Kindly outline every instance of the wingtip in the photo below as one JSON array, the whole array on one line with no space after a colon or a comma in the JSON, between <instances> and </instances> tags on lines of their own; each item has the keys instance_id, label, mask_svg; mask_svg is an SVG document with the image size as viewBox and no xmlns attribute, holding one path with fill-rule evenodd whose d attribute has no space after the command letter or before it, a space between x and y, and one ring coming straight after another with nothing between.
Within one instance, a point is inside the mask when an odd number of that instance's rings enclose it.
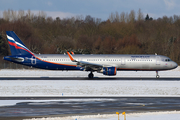
<instances>
[{"instance_id":1,"label":"wingtip","mask_svg":"<svg viewBox=\"0 0 180 120\"><path fill-rule=\"evenodd\" d=\"M74 55L74 53L75 52L71 51L71 54Z\"/></svg>"}]
</instances>

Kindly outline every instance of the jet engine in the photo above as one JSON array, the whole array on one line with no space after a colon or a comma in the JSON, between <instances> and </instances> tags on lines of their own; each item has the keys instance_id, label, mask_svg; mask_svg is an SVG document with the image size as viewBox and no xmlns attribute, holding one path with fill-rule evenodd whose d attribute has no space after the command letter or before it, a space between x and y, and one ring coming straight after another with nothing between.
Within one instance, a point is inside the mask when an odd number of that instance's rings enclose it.
<instances>
[{"instance_id":1,"label":"jet engine","mask_svg":"<svg viewBox=\"0 0 180 120\"><path fill-rule=\"evenodd\" d=\"M101 72L105 75L107 75L111 76L116 75L117 71L116 67L103 67L102 70L104 72Z\"/></svg>"}]
</instances>

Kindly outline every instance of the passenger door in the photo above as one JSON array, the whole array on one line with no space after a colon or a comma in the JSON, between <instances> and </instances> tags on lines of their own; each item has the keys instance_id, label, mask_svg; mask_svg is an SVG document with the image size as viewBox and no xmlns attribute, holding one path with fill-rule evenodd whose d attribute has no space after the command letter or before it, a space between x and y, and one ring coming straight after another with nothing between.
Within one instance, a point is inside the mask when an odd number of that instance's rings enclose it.
<instances>
[{"instance_id":1,"label":"passenger door","mask_svg":"<svg viewBox=\"0 0 180 120\"><path fill-rule=\"evenodd\" d=\"M160 65L160 56L156 56L156 65Z\"/></svg>"},{"instance_id":2,"label":"passenger door","mask_svg":"<svg viewBox=\"0 0 180 120\"><path fill-rule=\"evenodd\" d=\"M125 65L126 63L126 59L125 58L121 58L121 65Z\"/></svg>"}]
</instances>

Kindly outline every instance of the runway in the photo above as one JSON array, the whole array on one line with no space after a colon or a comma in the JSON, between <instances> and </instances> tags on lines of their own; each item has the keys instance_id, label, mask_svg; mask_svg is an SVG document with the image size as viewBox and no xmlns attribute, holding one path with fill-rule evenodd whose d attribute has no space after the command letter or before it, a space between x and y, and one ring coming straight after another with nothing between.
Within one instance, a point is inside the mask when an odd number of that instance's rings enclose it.
<instances>
[{"instance_id":1,"label":"runway","mask_svg":"<svg viewBox=\"0 0 180 120\"><path fill-rule=\"evenodd\" d=\"M104 80L102 81L108 80L106 81L113 80L118 80L116 81L120 80L118 81L125 80L134 80L132 81L142 80L146 81L146 80L150 81L148 80L153 81L158 81L156 80L161 81L180 81L180 77L163 77L156 79L158 78L152 77L95 77L92 79L87 78L89 77L0 77L0 80L92 80L90 81L97 80L99 81Z\"/></svg>"},{"instance_id":2,"label":"runway","mask_svg":"<svg viewBox=\"0 0 180 120\"><path fill-rule=\"evenodd\" d=\"M1 101L3 100L7 100L11 101L16 100L26 100L22 102L18 102L17 104L8 106L1 106L0 109L0 119L21 119L38 117L59 116L75 115L102 114L107 114L126 111L127 113L130 112L140 112L161 111L172 111L176 110L179 111L180 109L180 97L22 97L4 98L0 97ZM32 100L29 103L28 100ZM36 101L36 100L40 100L41 101Z\"/></svg>"}]
</instances>

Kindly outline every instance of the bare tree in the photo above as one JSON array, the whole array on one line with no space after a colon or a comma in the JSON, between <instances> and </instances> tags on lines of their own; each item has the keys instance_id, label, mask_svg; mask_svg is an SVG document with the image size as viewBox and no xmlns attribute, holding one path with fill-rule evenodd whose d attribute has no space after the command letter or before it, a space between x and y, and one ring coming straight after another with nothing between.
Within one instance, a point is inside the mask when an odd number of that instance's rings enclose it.
<instances>
[{"instance_id":1,"label":"bare tree","mask_svg":"<svg viewBox=\"0 0 180 120\"><path fill-rule=\"evenodd\" d=\"M43 11L39 11L38 16L44 18L46 18L47 14Z\"/></svg>"},{"instance_id":2,"label":"bare tree","mask_svg":"<svg viewBox=\"0 0 180 120\"><path fill-rule=\"evenodd\" d=\"M130 22L134 22L135 20L135 11L133 10L132 9L129 15L129 18Z\"/></svg>"},{"instance_id":3,"label":"bare tree","mask_svg":"<svg viewBox=\"0 0 180 120\"><path fill-rule=\"evenodd\" d=\"M3 11L3 19L7 21L9 21L10 17L9 19L8 11L4 10L6 11Z\"/></svg>"},{"instance_id":4,"label":"bare tree","mask_svg":"<svg viewBox=\"0 0 180 120\"><path fill-rule=\"evenodd\" d=\"M10 15L11 17L11 21L16 21L18 19L17 16L17 12L12 10L11 11Z\"/></svg>"},{"instance_id":5,"label":"bare tree","mask_svg":"<svg viewBox=\"0 0 180 120\"><path fill-rule=\"evenodd\" d=\"M141 9L139 9L137 13L137 20L139 21L144 20L144 17L142 11L141 13Z\"/></svg>"},{"instance_id":6,"label":"bare tree","mask_svg":"<svg viewBox=\"0 0 180 120\"><path fill-rule=\"evenodd\" d=\"M115 20L116 22L120 22L120 17L118 12L116 10L115 16Z\"/></svg>"},{"instance_id":7,"label":"bare tree","mask_svg":"<svg viewBox=\"0 0 180 120\"><path fill-rule=\"evenodd\" d=\"M111 21L109 22L113 22L115 18L115 14L113 13L111 13L108 19Z\"/></svg>"},{"instance_id":8,"label":"bare tree","mask_svg":"<svg viewBox=\"0 0 180 120\"><path fill-rule=\"evenodd\" d=\"M126 15L125 17L125 12L122 12L120 15L120 21L122 22L126 22L126 17L125 19Z\"/></svg>"},{"instance_id":9,"label":"bare tree","mask_svg":"<svg viewBox=\"0 0 180 120\"><path fill-rule=\"evenodd\" d=\"M22 20L21 19L25 16L25 14L23 10L19 10L18 13L18 19Z\"/></svg>"}]
</instances>

